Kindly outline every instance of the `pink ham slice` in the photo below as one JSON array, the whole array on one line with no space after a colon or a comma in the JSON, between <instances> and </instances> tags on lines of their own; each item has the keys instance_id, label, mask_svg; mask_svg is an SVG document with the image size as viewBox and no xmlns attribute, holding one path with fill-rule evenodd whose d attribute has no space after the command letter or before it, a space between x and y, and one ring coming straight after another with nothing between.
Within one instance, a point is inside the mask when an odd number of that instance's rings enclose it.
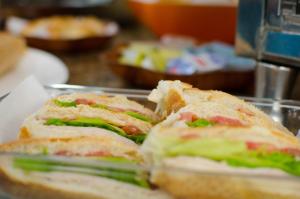
<instances>
[{"instance_id":1,"label":"pink ham slice","mask_svg":"<svg viewBox=\"0 0 300 199\"><path fill-rule=\"evenodd\" d=\"M80 99L76 99L75 102L78 106L80 104L87 105L93 105L96 103L92 100L85 99L83 98L78 98Z\"/></svg>"},{"instance_id":2,"label":"pink ham slice","mask_svg":"<svg viewBox=\"0 0 300 199\"><path fill-rule=\"evenodd\" d=\"M280 152L295 156L300 156L300 149L294 148L284 147L286 148L279 148L273 145L265 143L247 142L246 141L247 147L250 150L256 150L261 149L265 150L269 152Z\"/></svg>"},{"instance_id":3,"label":"pink ham slice","mask_svg":"<svg viewBox=\"0 0 300 199\"><path fill-rule=\"evenodd\" d=\"M180 120L182 120L188 122L192 122L197 120L198 118L194 113L190 112L183 112L185 113L181 113L180 116Z\"/></svg>"},{"instance_id":4,"label":"pink ham slice","mask_svg":"<svg viewBox=\"0 0 300 199\"><path fill-rule=\"evenodd\" d=\"M240 120L227 117L221 116L215 116L210 118L209 117L209 121L214 122L218 124L226 125L231 126L245 126Z\"/></svg>"}]
</instances>

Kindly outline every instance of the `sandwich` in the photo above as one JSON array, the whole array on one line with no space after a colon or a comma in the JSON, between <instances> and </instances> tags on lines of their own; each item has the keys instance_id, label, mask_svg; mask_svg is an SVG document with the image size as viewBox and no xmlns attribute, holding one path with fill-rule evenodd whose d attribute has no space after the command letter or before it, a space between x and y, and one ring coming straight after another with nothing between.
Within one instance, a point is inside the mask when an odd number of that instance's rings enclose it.
<instances>
[{"instance_id":1,"label":"sandwich","mask_svg":"<svg viewBox=\"0 0 300 199\"><path fill-rule=\"evenodd\" d=\"M230 199L235 198L239 199L250 198L299 198L300 195L298 191L300 187L299 183L290 179L300 180L300 144L298 139L294 136L282 137L281 134L269 129L257 126L245 127L224 126L220 125L200 128L195 128L155 127L151 133L143 144L141 149L147 162L153 166L151 178L151 182L179 198L187 198L191 199L202 198L213 199L211 198ZM277 189L281 186L288 187L288 189ZM279 177L281 180L274 180Z\"/></svg>"},{"instance_id":2,"label":"sandwich","mask_svg":"<svg viewBox=\"0 0 300 199\"><path fill-rule=\"evenodd\" d=\"M124 198L149 199L155 198L170 199L168 195L162 191L153 188L148 181L149 176L148 171L144 168L142 158L138 151L138 147L136 144L104 136L105 137L83 137L61 138L44 138L24 139L9 143L0 145L0 184L0 191L10 194L10 196L18 198L30 198L34 199L55 198L77 198L110 199Z\"/></svg>"},{"instance_id":3,"label":"sandwich","mask_svg":"<svg viewBox=\"0 0 300 199\"><path fill-rule=\"evenodd\" d=\"M18 153L36 155L52 155L68 157L77 157L100 158L113 157L117 158L121 158L121 157L139 162L143 159L142 158L138 151L138 147L133 143L129 142L125 139L116 139L112 137L101 137L83 137L61 138L46 138L24 139L11 142L0 145L0 152L5 153Z\"/></svg>"},{"instance_id":4,"label":"sandwich","mask_svg":"<svg viewBox=\"0 0 300 199\"><path fill-rule=\"evenodd\" d=\"M34 199L49 199L53 198L68 199L78 199L82 198L89 199L117 199L121 198L142 199L170 199L172 198L162 191L152 188L147 180L147 172L133 162L123 159L115 159L103 158L96 160L89 160L87 163L86 159L65 159L50 157L36 156L2 155L0 158L0 189L11 196L11 197L25 199L29 198ZM116 162L118 166L116 167Z\"/></svg>"},{"instance_id":5,"label":"sandwich","mask_svg":"<svg viewBox=\"0 0 300 199\"><path fill-rule=\"evenodd\" d=\"M160 81L157 88L152 91L148 98L151 101L157 104L156 112L163 118L165 118L172 113L175 113L185 106L192 104L196 106L200 106L204 102L211 102L218 103L231 109L239 113L243 119L247 117L254 122L265 127L275 129L285 133L293 134L281 124L274 121L267 115L263 112L254 106L248 103L243 100L229 94L220 91L210 90L206 91L195 88L188 84L178 81Z\"/></svg>"},{"instance_id":6,"label":"sandwich","mask_svg":"<svg viewBox=\"0 0 300 199\"><path fill-rule=\"evenodd\" d=\"M19 137L22 138L45 137L61 137L84 136L105 136L119 136L124 137L138 144L142 143L151 128L159 119L152 111L133 101L128 100L126 97L119 96L115 97L101 96L93 94L73 94L69 95L60 96L51 100L37 112L26 119L23 123Z\"/></svg>"}]
</instances>

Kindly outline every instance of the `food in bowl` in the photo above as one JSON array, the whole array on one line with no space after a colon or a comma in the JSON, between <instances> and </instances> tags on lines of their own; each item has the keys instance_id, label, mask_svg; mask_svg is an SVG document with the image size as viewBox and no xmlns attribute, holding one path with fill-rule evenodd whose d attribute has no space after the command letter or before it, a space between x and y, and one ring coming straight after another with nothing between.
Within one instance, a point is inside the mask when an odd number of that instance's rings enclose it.
<instances>
[{"instance_id":1,"label":"food in bowl","mask_svg":"<svg viewBox=\"0 0 300 199\"><path fill-rule=\"evenodd\" d=\"M91 16L53 16L51 17L42 18L31 20L29 21L17 18L10 18L7 23L7 29L12 32L19 34L25 37L49 39L58 40L56 39L67 40L72 40L86 38L90 37L109 36L113 35L119 29L115 23L105 21L95 17Z\"/></svg>"},{"instance_id":2,"label":"food in bowl","mask_svg":"<svg viewBox=\"0 0 300 199\"><path fill-rule=\"evenodd\" d=\"M197 46L193 46L178 48L159 43L139 42L133 42L122 50L119 60L120 63L155 71L172 74L188 75L225 69L231 69L238 70L253 69L255 63L253 60L235 56L233 47L223 43L215 42Z\"/></svg>"}]
</instances>

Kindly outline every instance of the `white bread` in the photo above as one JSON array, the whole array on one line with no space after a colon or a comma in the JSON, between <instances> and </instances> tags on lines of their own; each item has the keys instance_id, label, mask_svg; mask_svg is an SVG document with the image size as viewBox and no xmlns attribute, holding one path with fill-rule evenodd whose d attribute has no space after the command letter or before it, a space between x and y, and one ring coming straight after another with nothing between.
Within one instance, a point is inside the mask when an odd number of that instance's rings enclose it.
<instances>
[{"instance_id":1,"label":"white bread","mask_svg":"<svg viewBox=\"0 0 300 199\"><path fill-rule=\"evenodd\" d=\"M26 44L25 40L14 36L4 32L0 32L0 76L4 75L7 72L13 69L22 58L24 55L26 51Z\"/></svg>"},{"instance_id":2,"label":"white bread","mask_svg":"<svg viewBox=\"0 0 300 199\"><path fill-rule=\"evenodd\" d=\"M74 93L66 95L62 95L48 101L47 104L55 106L53 100L57 99L55 100L70 102L74 101L78 99L83 99L91 101L96 104L103 105L117 109L128 111L134 111L142 114L150 118L153 122L157 122L159 119L158 115L156 115L153 111L134 101L128 99L124 96L114 96L98 95L94 93ZM84 106L89 106L87 105L81 105Z\"/></svg>"},{"instance_id":3,"label":"white bread","mask_svg":"<svg viewBox=\"0 0 300 199\"><path fill-rule=\"evenodd\" d=\"M99 118L111 124L113 124L119 127L123 127L128 125L132 125L135 126L140 129L142 133L148 133L150 130L152 126L150 123L142 121L138 119L134 118L122 113L118 113L112 112L108 110L95 108L91 108L87 106L82 106L65 108L46 105L39 110L39 111L35 113L33 117L38 120L44 121L47 119L55 118L60 119L73 119L86 117L87 118ZM26 127L26 122L25 120L24 124Z\"/></svg>"},{"instance_id":4,"label":"white bread","mask_svg":"<svg viewBox=\"0 0 300 199\"><path fill-rule=\"evenodd\" d=\"M223 104L212 101L207 101L196 104L189 104L182 108L177 112L170 115L162 122L158 125L161 126L170 127L174 126L187 127L184 121L181 120L181 115L184 113L190 113L196 116L200 119L210 120L216 117L228 118L232 121L235 121L242 126L259 126L273 130L276 132L281 133L285 136L287 134L286 131L281 128L277 128L273 122L267 122L259 116L249 115L246 114ZM238 124L233 124L236 125ZM290 134L292 133L287 133Z\"/></svg>"},{"instance_id":5,"label":"white bread","mask_svg":"<svg viewBox=\"0 0 300 199\"><path fill-rule=\"evenodd\" d=\"M200 119L204 119L208 120L216 116L220 116L229 118L240 121L240 123L246 126L255 125L256 123L255 118L249 117L247 117L243 114L222 104L214 102L203 102L196 105L192 104L190 104L180 109L178 112L170 114L164 121L159 124L159 126L168 127L176 126L181 120L181 114L184 113L190 113L196 116Z\"/></svg>"},{"instance_id":6,"label":"white bread","mask_svg":"<svg viewBox=\"0 0 300 199\"><path fill-rule=\"evenodd\" d=\"M103 109L96 109L85 106L72 107L68 108L64 108L48 105L43 106L39 111L26 118L22 125L21 130L19 134L19 138L49 137L65 137L88 136L94 136L106 134L111 135L117 137L121 137L114 132L100 128L92 127L81 127L63 126L59 126L45 125L46 120L51 118L62 119L73 119L85 117L90 118L100 118L105 121L111 124L115 124L119 127L134 126L140 130L142 134L148 133L152 126L151 124L131 117L125 114L118 113L114 113L110 111Z\"/></svg>"},{"instance_id":7,"label":"white bread","mask_svg":"<svg viewBox=\"0 0 300 199\"><path fill-rule=\"evenodd\" d=\"M251 104L247 103L243 100L229 94L219 91L209 90L205 91L195 88L188 84L183 83L177 80L178 81L160 81L157 88L152 91L148 98L151 101L157 103L157 113L161 114L162 117L165 117L173 112L176 112L183 107L190 104L198 105L204 102L216 102L235 110L246 116L254 118L258 122L264 126L270 126L285 133L293 134L279 123L273 121L270 117L260 110Z\"/></svg>"},{"instance_id":8,"label":"white bread","mask_svg":"<svg viewBox=\"0 0 300 199\"><path fill-rule=\"evenodd\" d=\"M67 199L118 199L122 198L139 199L171 199L171 197L162 191L154 191L146 189L133 185L106 178L71 173L53 172L27 172L14 168L12 165L10 157L1 156L0 161L0 189L16 198L25 199L50 199L54 198Z\"/></svg>"},{"instance_id":9,"label":"white bread","mask_svg":"<svg viewBox=\"0 0 300 199\"><path fill-rule=\"evenodd\" d=\"M175 158L166 159L161 167L155 167L151 174L151 182L175 196L177 198L200 199L200 198L211 199L293 199L299 199L300 195L299 191L300 187L300 183L298 178L292 177L278 170L272 169L251 169L231 168L223 164L199 158L183 157L179 157Z\"/></svg>"},{"instance_id":10,"label":"white bread","mask_svg":"<svg viewBox=\"0 0 300 199\"><path fill-rule=\"evenodd\" d=\"M0 145L0 152L9 152L29 154L34 154L32 155L41 154L53 155L76 156L99 157L106 156L119 157L123 157L127 159L138 160L143 160L138 152L138 146L136 145L120 139L115 139L112 137L106 136L97 137L84 137L62 138L49 138L27 139L20 140Z\"/></svg>"},{"instance_id":11,"label":"white bread","mask_svg":"<svg viewBox=\"0 0 300 199\"><path fill-rule=\"evenodd\" d=\"M50 126L44 125L44 121L42 120L36 120L34 116L29 116L25 121L23 126L20 131L19 135L19 139L38 138L64 138L89 136L90 137L106 137L115 139L125 143L129 145L136 145L134 142L111 131L105 129L92 127L83 127L61 126Z\"/></svg>"}]
</instances>

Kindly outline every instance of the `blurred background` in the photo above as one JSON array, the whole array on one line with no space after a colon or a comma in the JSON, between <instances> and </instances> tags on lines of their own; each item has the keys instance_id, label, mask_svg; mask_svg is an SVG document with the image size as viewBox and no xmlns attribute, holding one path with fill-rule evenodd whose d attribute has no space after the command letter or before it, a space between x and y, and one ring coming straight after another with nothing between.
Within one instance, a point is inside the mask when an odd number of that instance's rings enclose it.
<instances>
[{"instance_id":1,"label":"blurred background","mask_svg":"<svg viewBox=\"0 0 300 199\"><path fill-rule=\"evenodd\" d=\"M44 85L61 83L94 86L144 89L151 89L155 87L158 81L162 79L181 80L194 85L202 89L214 89L223 90L234 94L250 96L254 94L255 72L256 61L251 58L237 56L235 52L235 46L238 16L238 0L84 0L0 0L0 22L3 33L0 37L0 58L4 57L2 63L0 60L0 75L0 93L4 94L29 74L34 74ZM16 53L16 47L8 47L16 44L6 39L9 34L11 41L17 37L26 42L26 53ZM239 40L239 46L245 50L250 48L248 43ZM299 94L295 90L292 94L292 98L299 98ZM11 50L10 54L7 49Z\"/></svg>"}]
</instances>

